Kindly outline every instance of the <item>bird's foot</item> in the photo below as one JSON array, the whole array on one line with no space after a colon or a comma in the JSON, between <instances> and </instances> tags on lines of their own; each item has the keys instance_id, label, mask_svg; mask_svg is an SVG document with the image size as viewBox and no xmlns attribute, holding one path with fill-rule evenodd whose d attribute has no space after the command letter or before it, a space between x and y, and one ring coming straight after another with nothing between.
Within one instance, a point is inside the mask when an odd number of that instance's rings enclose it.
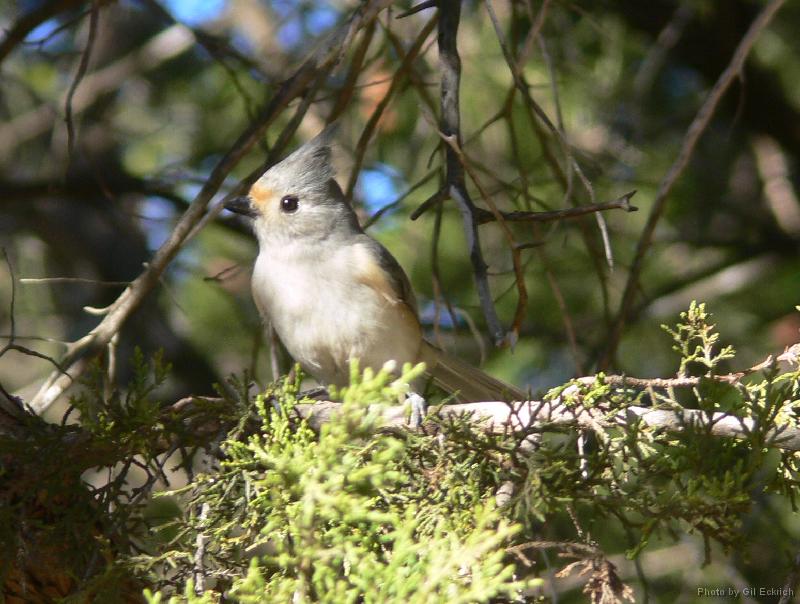
<instances>
[{"instance_id":1,"label":"bird's foot","mask_svg":"<svg viewBox=\"0 0 800 604\"><path fill-rule=\"evenodd\" d=\"M319 386L305 390L298 393L297 398L300 400L307 398L317 400L330 400L330 395L328 391L325 387Z\"/></svg>"},{"instance_id":2,"label":"bird's foot","mask_svg":"<svg viewBox=\"0 0 800 604\"><path fill-rule=\"evenodd\" d=\"M409 421L410 427L417 429L421 427L427 413L427 401L421 396L415 392L411 392L406 395L406 400L411 406L411 413Z\"/></svg>"}]
</instances>

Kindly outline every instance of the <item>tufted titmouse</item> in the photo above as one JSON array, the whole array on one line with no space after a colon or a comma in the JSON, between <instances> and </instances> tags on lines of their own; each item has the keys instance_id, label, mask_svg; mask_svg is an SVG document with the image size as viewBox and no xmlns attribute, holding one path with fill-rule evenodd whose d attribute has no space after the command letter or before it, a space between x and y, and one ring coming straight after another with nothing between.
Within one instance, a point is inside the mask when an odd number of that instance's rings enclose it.
<instances>
[{"instance_id":1,"label":"tufted titmouse","mask_svg":"<svg viewBox=\"0 0 800 604\"><path fill-rule=\"evenodd\" d=\"M398 364L426 362L426 371L436 384L463 401L522 399L522 392L442 352L424 340L411 285L402 268L388 250L362 230L355 214L334 178L331 156L332 131L330 127L262 175L246 195L225 204L227 209L250 218L260 246L252 278L252 294L262 317L271 323L290 354L304 369L323 384L348 385L350 359L358 358L362 367L380 368L392 359Z\"/></svg>"}]
</instances>

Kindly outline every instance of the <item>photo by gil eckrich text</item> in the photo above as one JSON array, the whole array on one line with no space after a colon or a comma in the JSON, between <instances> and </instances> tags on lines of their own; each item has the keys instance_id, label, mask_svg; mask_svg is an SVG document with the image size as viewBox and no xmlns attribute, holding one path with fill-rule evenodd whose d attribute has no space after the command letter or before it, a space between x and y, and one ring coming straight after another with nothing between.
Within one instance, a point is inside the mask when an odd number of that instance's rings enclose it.
<instances>
[{"instance_id":1,"label":"photo by gil eckrich text","mask_svg":"<svg viewBox=\"0 0 800 604\"><path fill-rule=\"evenodd\" d=\"M747 598L794 598L794 590L787 587L766 587L748 586L742 587L722 586L720 587L698 587L696 593L698 597L712 597L719 598L723 597L734 598L746 597Z\"/></svg>"}]
</instances>

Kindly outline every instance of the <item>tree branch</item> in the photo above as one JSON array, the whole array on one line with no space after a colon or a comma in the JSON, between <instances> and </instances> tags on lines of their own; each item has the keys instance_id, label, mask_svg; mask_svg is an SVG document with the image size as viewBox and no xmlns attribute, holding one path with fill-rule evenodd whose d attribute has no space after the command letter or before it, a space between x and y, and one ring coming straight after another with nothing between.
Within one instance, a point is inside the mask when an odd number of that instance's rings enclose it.
<instances>
[{"instance_id":1,"label":"tree branch","mask_svg":"<svg viewBox=\"0 0 800 604\"><path fill-rule=\"evenodd\" d=\"M72 157L76 143L75 136L75 126L73 116L73 99L77 89L87 72L91 58L92 50L94 46L98 27L100 5L98 0L92 0L89 15L89 27L86 45L81 57L76 73L69 87L65 101L65 120L67 128L68 142L67 144L69 156Z\"/></svg>"},{"instance_id":2,"label":"tree branch","mask_svg":"<svg viewBox=\"0 0 800 604\"><path fill-rule=\"evenodd\" d=\"M500 401L492 401L442 406L432 412L437 418L446 419L470 415L485 432L497 434L546 429L554 427L573 427L594 430L601 428L612 428L640 422L649 427L679 433L690 427L708 429L711 435L719 437L747 439L756 426L754 420L720 412L711 414L696 409L661 409L639 406L632 406L616 411L598 407L588 408L558 400L553 402L541 401L528 401L511 403ZM318 430L340 410L342 403L326 401L309 404L300 404L295 407L296 414L307 420L312 429ZM769 430L767 445L785 450L800 451L800 429L786 426ZM382 407L381 416L384 427L406 427L408 420L406 407Z\"/></svg>"},{"instance_id":3,"label":"tree branch","mask_svg":"<svg viewBox=\"0 0 800 604\"><path fill-rule=\"evenodd\" d=\"M448 144L445 148L446 160L446 189L448 196L456 202L462 217L462 224L467 243L479 300L490 334L496 345L505 340L505 332L497 315L488 280L487 265L483 257L478 230L475 206L466 189L463 167L454 148ZM440 130L445 136L454 136L457 143L461 146L459 95L461 64L457 46L457 34L460 20L461 0L443 0L439 5L438 42L441 70L441 107Z\"/></svg>"},{"instance_id":4,"label":"tree branch","mask_svg":"<svg viewBox=\"0 0 800 604\"><path fill-rule=\"evenodd\" d=\"M52 2L45 3L33 10L20 17L8 31L6 35L0 43L0 64L7 57L16 46L23 42L26 36L38 26L58 14L81 4L83 0L56 0Z\"/></svg>"},{"instance_id":5,"label":"tree branch","mask_svg":"<svg viewBox=\"0 0 800 604\"><path fill-rule=\"evenodd\" d=\"M636 194L635 190L607 202L588 204L559 210L547 211L525 211L499 212L505 222L534 222L541 223L572 219L598 212L620 209L626 212L633 212L638 211L637 207L630 204L630 199ZM482 208L476 208L478 224L483 224L495 221L497 218L495 214Z\"/></svg>"}]
</instances>

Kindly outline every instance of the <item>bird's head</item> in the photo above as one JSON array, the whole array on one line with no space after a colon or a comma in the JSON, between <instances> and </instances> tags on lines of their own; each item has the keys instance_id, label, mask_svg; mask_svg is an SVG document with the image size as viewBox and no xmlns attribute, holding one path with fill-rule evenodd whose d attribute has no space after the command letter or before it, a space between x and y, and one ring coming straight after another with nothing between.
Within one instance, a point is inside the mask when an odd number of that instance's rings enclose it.
<instances>
[{"instance_id":1,"label":"bird's head","mask_svg":"<svg viewBox=\"0 0 800 604\"><path fill-rule=\"evenodd\" d=\"M246 196L233 199L225 204L227 210L252 218L254 231L262 245L266 243L277 244L303 238L322 239L344 229L358 228L356 217L334 179L335 172L331 159L332 138L336 127L328 127L313 139L302 146L280 162L271 167L254 183Z\"/></svg>"}]
</instances>

